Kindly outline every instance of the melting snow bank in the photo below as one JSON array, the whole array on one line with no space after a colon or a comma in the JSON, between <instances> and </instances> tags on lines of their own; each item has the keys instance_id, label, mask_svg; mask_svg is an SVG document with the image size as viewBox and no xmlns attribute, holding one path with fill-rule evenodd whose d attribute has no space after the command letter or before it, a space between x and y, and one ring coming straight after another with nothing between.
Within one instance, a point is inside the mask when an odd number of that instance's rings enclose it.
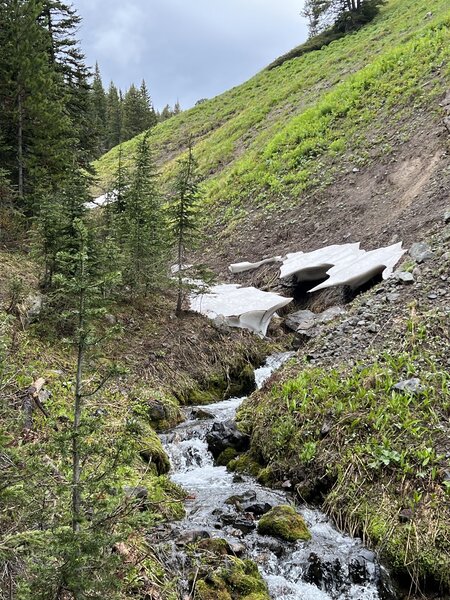
<instances>
[{"instance_id":1,"label":"melting snow bank","mask_svg":"<svg viewBox=\"0 0 450 600\"><path fill-rule=\"evenodd\" d=\"M283 261L283 257L279 256L275 256L277 257L267 258L255 263L245 262L231 264L229 267L229 271L234 274L255 270L262 266L266 264L270 264Z\"/></svg>"},{"instance_id":2,"label":"melting snow bank","mask_svg":"<svg viewBox=\"0 0 450 600\"><path fill-rule=\"evenodd\" d=\"M229 270L233 273L239 273L249 270L255 269L264 264L281 261L280 278L294 277L297 282L308 282L326 280L310 290L311 292L339 285L347 285L354 289L363 285L375 276L381 274L384 280L391 276L394 268L406 251L402 249L402 242L393 245L368 252L360 248L360 242L352 244L332 245L308 253L300 252L287 254L284 258L276 257L255 263L243 262L230 265Z\"/></svg>"},{"instance_id":3,"label":"melting snow bank","mask_svg":"<svg viewBox=\"0 0 450 600\"><path fill-rule=\"evenodd\" d=\"M93 209L105 206L111 203L116 201L118 193L115 189L102 195L96 198L90 202L85 203L85 207L88 209Z\"/></svg>"},{"instance_id":4,"label":"melting snow bank","mask_svg":"<svg viewBox=\"0 0 450 600\"><path fill-rule=\"evenodd\" d=\"M293 298L287 298L274 293L264 292L256 288L229 284L215 285L202 293L192 294L190 304L192 310L229 326L248 329L260 335L265 336L270 322L276 311L290 303Z\"/></svg>"}]
</instances>

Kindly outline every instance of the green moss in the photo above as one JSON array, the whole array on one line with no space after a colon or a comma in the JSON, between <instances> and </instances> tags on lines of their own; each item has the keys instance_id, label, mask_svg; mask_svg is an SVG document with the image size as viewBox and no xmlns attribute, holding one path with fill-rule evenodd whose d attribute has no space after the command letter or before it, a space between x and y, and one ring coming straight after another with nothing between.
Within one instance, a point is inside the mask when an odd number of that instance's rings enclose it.
<instances>
[{"instance_id":1,"label":"green moss","mask_svg":"<svg viewBox=\"0 0 450 600\"><path fill-rule=\"evenodd\" d=\"M185 395L185 402L190 405L204 405L212 403L232 397L245 395L254 390L255 386L254 369L249 363L242 362L242 358L234 365L227 368L227 372L213 373L208 378L203 380L195 387L189 389Z\"/></svg>"},{"instance_id":2,"label":"green moss","mask_svg":"<svg viewBox=\"0 0 450 600\"><path fill-rule=\"evenodd\" d=\"M222 600L269 600L270 597L265 583L261 576L255 563L250 560L242 560L232 557L226 559L226 564L209 572L208 574L197 581L195 590L196 596L201 600L212 600L218 598Z\"/></svg>"},{"instance_id":3,"label":"green moss","mask_svg":"<svg viewBox=\"0 0 450 600\"><path fill-rule=\"evenodd\" d=\"M157 434L149 425L141 424L137 442L139 454L144 461L155 468L156 473L159 475L167 474L170 470L170 462L168 457Z\"/></svg>"},{"instance_id":4,"label":"green moss","mask_svg":"<svg viewBox=\"0 0 450 600\"><path fill-rule=\"evenodd\" d=\"M201 550L207 551L217 556L225 556L233 553L232 552L229 543L225 540L221 538L210 538L201 540L197 545L197 548Z\"/></svg>"},{"instance_id":5,"label":"green moss","mask_svg":"<svg viewBox=\"0 0 450 600\"><path fill-rule=\"evenodd\" d=\"M284 505L275 507L263 516L258 523L258 532L263 535L269 535L281 538L281 539L292 542L299 540L309 540L311 535L302 517L291 506Z\"/></svg>"},{"instance_id":6,"label":"green moss","mask_svg":"<svg viewBox=\"0 0 450 600\"><path fill-rule=\"evenodd\" d=\"M243 454L232 460L228 463L227 467L230 471L244 474L248 474L258 478L261 469L261 465L256 462L249 454Z\"/></svg>"},{"instance_id":7,"label":"green moss","mask_svg":"<svg viewBox=\"0 0 450 600\"><path fill-rule=\"evenodd\" d=\"M237 451L233 448L226 448L219 456L216 461L217 465L222 466L227 466L232 460L236 459L238 455Z\"/></svg>"},{"instance_id":8,"label":"green moss","mask_svg":"<svg viewBox=\"0 0 450 600\"><path fill-rule=\"evenodd\" d=\"M257 479L260 484L265 486L269 486L275 483L276 479L274 475L271 467L265 467L260 470L258 474Z\"/></svg>"},{"instance_id":9,"label":"green moss","mask_svg":"<svg viewBox=\"0 0 450 600\"><path fill-rule=\"evenodd\" d=\"M208 582L204 580L200 580L196 582L195 590L197 600L232 600L232 597L229 593L224 587L220 588L216 582Z\"/></svg>"}]
</instances>

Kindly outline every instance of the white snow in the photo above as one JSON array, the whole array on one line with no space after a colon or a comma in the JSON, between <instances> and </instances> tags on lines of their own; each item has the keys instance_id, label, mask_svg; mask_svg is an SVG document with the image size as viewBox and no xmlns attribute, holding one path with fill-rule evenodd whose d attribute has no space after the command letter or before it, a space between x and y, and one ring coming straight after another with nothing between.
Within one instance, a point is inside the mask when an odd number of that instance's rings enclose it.
<instances>
[{"instance_id":1,"label":"white snow","mask_svg":"<svg viewBox=\"0 0 450 600\"><path fill-rule=\"evenodd\" d=\"M117 197L117 191L113 190L104 194L85 204L86 208L90 209L94 209L100 207L102 207L112 202L116 201Z\"/></svg>"},{"instance_id":2,"label":"white snow","mask_svg":"<svg viewBox=\"0 0 450 600\"><path fill-rule=\"evenodd\" d=\"M387 279L392 275L394 268L406 251L402 247L402 242L397 244L367 252L363 252L361 256L337 264L327 271L329 278L325 281L312 289L311 292L330 287L340 285L347 285L354 289L358 288L377 275L381 273L384 280Z\"/></svg>"},{"instance_id":3,"label":"white snow","mask_svg":"<svg viewBox=\"0 0 450 600\"><path fill-rule=\"evenodd\" d=\"M354 244L332 245L307 253L300 252L287 255L280 270L281 279L294 276L297 281L314 281L329 278L309 291L312 292L339 285L347 285L355 289L361 286L375 276L382 273L383 279L389 278L392 274L394 268L406 251L402 249L402 242L397 244L367 252L361 248L359 243Z\"/></svg>"},{"instance_id":4,"label":"white snow","mask_svg":"<svg viewBox=\"0 0 450 600\"><path fill-rule=\"evenodd\" d=\"M307 253L300 252L291 254L287 254L280 271L280 277L283 279L294 275L297 281L314 281L324 279L331 268L336 265L345 265L350 264L366 253L362 249L361 251L359 242L354 244L332 245Z\"/></svg>"},{"instance_id":5,"label":"white snow","mask_svg":"<svg viewBox=\"0 0 450 600\"><path fill-rule=\"evenodd\" d=\"M277 262L282 262L283 258L284 257L279 256L268 258L255 263L247 262L235 263L230 265L229 270L231 273L236 274L248 271L255 270L261 266L267 264L271 264Z\"/></svg>"},{"instance_id":6,"label":"white snow","mask_svg":"<svg viewBox=\"0 0 450 600\"><path fill-rule=\"evenodd\" d=\"M211 287L205 293L193 294L190 301L191 309L213 319L217 319L229 326L248 329L262 336L266 335L269 324L276 311L290 303L293 299L284 297L277 294L262 291L256 288L250 287L246 288L231 284L224 284Z\"/></svg>"}]
</instances>

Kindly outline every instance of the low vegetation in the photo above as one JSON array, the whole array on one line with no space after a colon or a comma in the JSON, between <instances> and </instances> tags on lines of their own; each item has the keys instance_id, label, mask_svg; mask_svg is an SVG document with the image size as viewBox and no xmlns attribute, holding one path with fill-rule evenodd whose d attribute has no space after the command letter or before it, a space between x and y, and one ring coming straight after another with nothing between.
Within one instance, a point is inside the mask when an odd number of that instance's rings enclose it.
<instances>
[{"instance_id":1,"label":"low vegetation","mask_svg":"<svg viewBox=\"0 0 450 600\"><path fill-rule=\"evenodd\" d=\"M404 330L404 347L377 355L369 353L353 368L343 361L332 370L304 365L294 365L273 385L246 403L239 413L240 426L252 435L251 454L253 461L265 466L274 482L287 478L294 483L297 494L303 501L322 501L339 526L375 546L399 576L407 574L418 587L424 584L450 589L448 565L450 550L449 528L450 522L450 502L448 424L450 409L449 377L442 364L442 357L447 356L450 349L446 315L439 311L418 317L412 308L412 316ZM412 378L421 378L412 391L395 389L396 384Z\"/></svg>"}]
</instances>

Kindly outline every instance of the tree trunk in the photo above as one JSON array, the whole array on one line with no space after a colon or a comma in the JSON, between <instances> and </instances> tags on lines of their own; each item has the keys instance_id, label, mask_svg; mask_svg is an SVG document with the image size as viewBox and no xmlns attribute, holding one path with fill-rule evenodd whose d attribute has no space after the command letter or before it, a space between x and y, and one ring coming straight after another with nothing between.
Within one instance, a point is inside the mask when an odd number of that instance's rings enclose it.
<instances>
[{"instance_id":1,"label":"tree trunk","mask_svg":"<svg viewBox=\"0 0 450 600\"><path fill-rule=\"evenodd\" d=\"M86 344L84 328L85 306L85 288L84 290L86 261L84 254L84 241L83 243L80 261L80 276L81 284L79 302L79 335L77 357L77 367L75 391L74 418L72 432L72 529L74 533L78 532L80 528L81 506L81 490L80 486L81 476L81 470L80 447L79 439L82 410L82 381L85 346Z\"/></svg>"},{"instance_id":2,"label":"tree trunk","mask_svg":"<svg viewBox=\"0 0 450 600\"><path fill-rule=\"evenodd\" d=\"M24 196L24 177L23 154L23 107L22 90L20 90L18 96L18 116L17 139L17 149L18 171L18 197L22 200Z\"/></svg>"}]
</instances>

